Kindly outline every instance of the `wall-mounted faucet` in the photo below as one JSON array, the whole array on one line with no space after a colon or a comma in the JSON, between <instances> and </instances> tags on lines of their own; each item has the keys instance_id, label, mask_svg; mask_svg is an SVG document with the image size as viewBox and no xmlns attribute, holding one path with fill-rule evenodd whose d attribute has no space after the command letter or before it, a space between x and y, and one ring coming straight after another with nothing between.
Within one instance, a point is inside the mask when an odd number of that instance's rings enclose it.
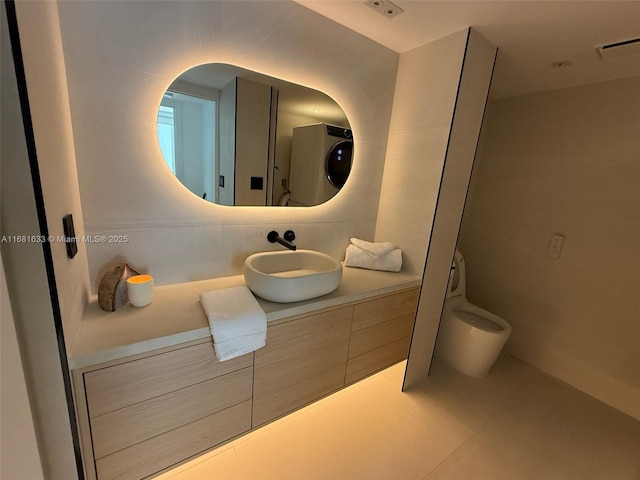
<instances>
[{"instance_id":1,"label":"wall-mounted faucet","mask_svg":"<svg viewBox=\"0 0 640 480\"><path fill-rule=\"evenodd\" d=\"M267 236L267 240L271 243L278 243L293 251L295 251L297 247L291 243L295 238L295 233L291 230L287 230L284 234L284 238L280 237L277 231L270 231Z\"/></svg>"}]
</instances>

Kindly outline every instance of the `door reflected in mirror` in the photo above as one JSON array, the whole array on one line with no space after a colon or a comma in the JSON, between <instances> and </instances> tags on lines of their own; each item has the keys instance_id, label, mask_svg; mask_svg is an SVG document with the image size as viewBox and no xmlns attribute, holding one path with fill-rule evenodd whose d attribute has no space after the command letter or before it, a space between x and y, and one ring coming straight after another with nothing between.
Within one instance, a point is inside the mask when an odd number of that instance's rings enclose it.
<instances>
[{"instance_id":1,"label":"door reflected in mirror","mask_svg":"<svg viewBox=\"0 0 640 480\"><path fill-rule=\"evenodd\" d=\"M184 186L203 199L220 205L251 206L309 206L321 204L333 197L346 182L351 170L353 147L351 128L344 112L333 99L318 91L226 64L204 64L186 71L171 84L160 103L157 119L158 140L167 165Z\"/></svg>"}]
</instances>

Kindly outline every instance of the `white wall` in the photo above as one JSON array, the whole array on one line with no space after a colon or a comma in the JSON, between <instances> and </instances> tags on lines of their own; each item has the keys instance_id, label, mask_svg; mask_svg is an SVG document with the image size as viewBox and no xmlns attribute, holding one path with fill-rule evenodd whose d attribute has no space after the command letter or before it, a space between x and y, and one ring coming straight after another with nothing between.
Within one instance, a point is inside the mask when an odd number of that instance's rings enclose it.
<instances>
[{"instance_id":1,"label":"white wall","mask_svg":"<svg viewBox=\"0 0 640 480\"><path fill-rule=\"evenodd\" d=\"M273 203L277 205L279 200L285 192L285 188L282 185L282 181L286 179L286 190L289 190L289 182L291 159L291 152L293 131L293 127L310 124L317 123L317 119L310 116L303 116L292 112L284 111L279 111L278 114L275 161L278 168L274 173L274 188Z\"/></svg>"},{"instance_id":2,"label":"white wall","mask_svg":"<svg viewBox=\"0 0 640 480\"><path fill-rule=\"evenodd\" d=\"M8 439L3 435L1 448L4 455L21 447L21 456L11 459L15 461L35 462L24 467L23 474L34 474L26 478L37 478L41 475L48 480L73 480L77 474L59 352L59 345L64 339L58 338L43 249L41 242L2 242L2 257L11 307L11 315L7 316L8 304L2 299L2 322L14 320L22 364L9 366L9 371L19 383L22 366L30 401L31 413L34 419L41 465L30 438L30 424L13 431ZM82 216L73 197L74 184L68 180L75 170L67 162L72 161L72 152L67 151L68 141L64 113L54 110L60 99L47 97L64 94L60 65L55 62L59 55L60 40L55 28L57 24L56 3L44 2L34 13L31 2L17 2L18 22L30 18L30 27L19 30L25 56L25 69L37 76L34 80L43 91L32 92L33 82L29 87L33 128L38 137L35 145L41 170L43 196L54 204L46 208L47 222L53 235L62 235L61 213L71 211L81 221ZM4 15L3 4L2 35L2 74L1 168L1 204L0 233L4 236L38 236L40 231L15 77ZM71 263L67 263L64 245L55 243L51 245L56 277L60 277L58 293L61 313L71 335L80 320L73 313L82 309L82 299L78 299L86 269L81 252ZM11 341L12 329L8 326L8 350L3 336L2 355L13 353L11 359L15 362L15 344ZM21 418L27 422L28 405L22 405ZM3 361L3 396L7 386ZM34 32L41 36L42 43L32 41ZM41 108L49 108L49 117L43 117ZM8 387L18 394L20 383ZM33 68L39 58L41 68ZM41 123L46 119L49 130ZM21 477L8 475L12 479Z\"/></svg>"},{"instance_id":3,"label":"white wall","mask_svg":"<svg viewBox=\"0 0 640 480\"><path fill-rule=\"evenodd\" d=\"M460 249L466 258L468 299L473 302L504 317L514 327L507 348L516 356L640 420L640 413L640 248L640 76L619 80L491 101L483 134L483 141L461 234ZM558 260L547 257L551 234L565 234L564 250Z\"/></svg>"},{"instance_id":4,"label":"white wall","mask_svg":"<svg viewBox=\"0 0 640 480\"><path fill-rule=\"evenodd\" d=\"M180 100L179 112L175 115L181 119L176 121L176 135L179 139L175 146L175 165L176 175L187 188L195 194L201 196L207 191L204 186L205 182L204 173L204 165L206 164L204 146L204 139L206 135L211 136L213 129L205 131L205 107L201 102ZM165 101L165 105L171 103ZM212 111L211 116L215 115Z\"/></svg>"},{"instance_id":5,"label":"white wall","mask_svg":"<svg viewBox=\"0 0 640 480\"><path fill-rule=\"evenodd\" d=\"M496 48L472 30L464 30L401 55L390 133L388 155L385 169L376 236L376 241L391 241L403 249L404 268L424 277L405 377L405 388L409 388L428 374L450 269L492 72Z\"/></svg>"},{"instance_id":6,"label":"white wall","mask_svg":"<svg viewBox=\"0 0 640 480\"><path fill-rule=\"evenodd\" d=\"M405 53L400 58L396 88L376 231L376 241L390 241L403 251L403 268L417 275L422 275L447 148L466 44L467 31L463 30Z\"/></svg>"},{"instance_id":7,"label":"white wall","mask_svg":"<svg viewBox=\"0 0 640 480\"><path fill-rule=\"evenodd\" d=\"M25 374L22 364L14 322L5 277L2 259L0 254L0 382L0 443L3 447L0 451L0 478L15 480L44 480L35 433L35 429L26 387Z\"/></svg>"},{"instance_id":8,"label":"white wall","mask_svg":"<svg viewBox=\"0 0 640 480\"><path fill-rule=\"evenodd\" d=\"M276 206L285 191L281 181L286 180L286 190L289 190L291 158L291 152L293 136L293 128L295 127L317 123L324 121L316 116L306 115L302 115L298 112L285 111L279 109L278 113L276 145L277 145L275 155L278 168L274 173L274 190L273 201Z\"/></svg>"},{"instance_id":9,"label":"white wall","mask_svg":"<svg viewBox=\"0 0 640 480\"><path fill-rule=\"evenodd\" d=\"M221 90L219 112L219 130L220 134L219 157L219 176L224 177L224 186L218 186L217 203L221 205L233 205L235 194L235 170L234 166L236 138L235 131L237 84L235 79L231 81Z\"/></svg>"},{"instance_id":10,"label":"white wall","mask_svg":"<svg viewBox=\"0 0 640 480\"><path fill-rule=\"evenodd\" d=\"M160 284L240 273L243 260L252 252L273 248L265 239L269 230L295 229L297 246L317 249L342 259L350 236L373 239L398 56L394 52L291 1L194 2L61 2L59 6L85 227L89 234L125 234L130 238L127 244L96 243L88 247L90 275L93 287L107 265L124 258L137 270L152 273ZM197 64L214 62L229 63L320 90L335 99L347 113L357 142L353 173L342 192L325 205L303 209L228 208L202 201L184 189L164 165L156 137L155 118L162 93L178 74ZM335 75L336 65L340 65L341 75Z\"/></svg>"},{"instance_id":11,"label":"white wall","mask_svg":"<svg viewBox=\"0 0 640 480\"><path fill-rule=\"evenodd\" d=\"M57 4L45 2L18 2L17 7L18 21L31 28L21 28L20 35L37 153L49 234L57 238L64 236L62 218L70 212L73 216L76 236L82 237L84 232L73 137L64 63L58 18ZM58 293L66 343L70 346L80 326L80 319L86 305L89 291L89 281L86 243L78 242L78 252L73 259L68 259L64 242L56 240L51 245Z\"/></svg>"},{"instance_id":12,"label":"white wall","mask_svg":"<svg viewBox=\"0 0 640 480\"><path fill-rule=\"evenodd\" d=\"M272 87L242 78L237 78L236 113L236 144L235 167L235 205L267 205L267 193L271 108ZM261 177L263 181L263 190L251 189L251 177Z\"/></svg>"}]
</instances>

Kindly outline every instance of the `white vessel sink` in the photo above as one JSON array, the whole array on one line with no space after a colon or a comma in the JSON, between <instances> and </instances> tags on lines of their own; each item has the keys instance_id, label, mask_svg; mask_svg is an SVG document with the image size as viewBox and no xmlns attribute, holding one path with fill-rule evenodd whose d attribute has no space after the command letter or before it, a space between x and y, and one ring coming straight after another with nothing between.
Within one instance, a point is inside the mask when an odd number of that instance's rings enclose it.
<instances>
[{"instance_id":1,"label":"white vessel sink","mask_svg":"<svg viewBox=\"0 0 640 480\"><path fill-rule=\"evenodd\" d=\"M321 296L330 293L338 287L342 277L342 264L330 256L320 252L308 250L261 252L247 257L244 264L244 276L247 286L256 295L271 302L285 303L301 301Z\"/></svg>"}]
</instances>

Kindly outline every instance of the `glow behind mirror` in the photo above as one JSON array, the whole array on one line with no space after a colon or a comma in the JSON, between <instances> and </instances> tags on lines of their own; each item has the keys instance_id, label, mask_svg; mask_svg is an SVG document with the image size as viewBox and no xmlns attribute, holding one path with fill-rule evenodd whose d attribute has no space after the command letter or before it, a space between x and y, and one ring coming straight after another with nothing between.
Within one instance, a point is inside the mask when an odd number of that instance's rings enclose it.
<instances>
[{"instance_id":1,"label":"glow behind mirror","mask_svg":"<svg viewBox=\"0 0 640 480\"><path fill-rule=\"evenodd\" d=\"M349 123L343 110L328 96L318 91L226 64L204 64L186 71L175 80L164 95L158 110L157 123L158 141L167 165L182 184L200 198L223 205L280 206L307 206L321 204L333 197L343 185L351 169L353 142ZM341 182L334 181L338 170Z\"/></svg>"}]
</instances>

